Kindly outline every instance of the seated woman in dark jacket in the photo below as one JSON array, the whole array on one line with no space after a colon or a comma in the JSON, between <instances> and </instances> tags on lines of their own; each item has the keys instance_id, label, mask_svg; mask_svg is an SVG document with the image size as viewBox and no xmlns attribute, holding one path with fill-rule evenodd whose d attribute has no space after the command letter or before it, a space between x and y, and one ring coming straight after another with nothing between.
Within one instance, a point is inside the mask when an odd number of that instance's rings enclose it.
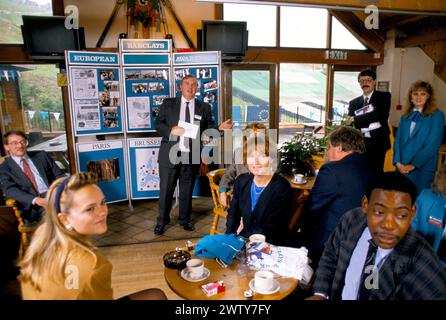
<instances>
[{"instance_id":1,"label":"seated woman in dark jacket","mask_svg":"<svg viewBox=\"0 0 446 320\"><path fill-rule=\"evenodd\" d=\"M275 145L270 145L268 137L253 137L244 144L244 160L247 165L250 172L238 176L234 184L232 201L228 212L226 233L236 233L242 218L242 227L238 233L244 237L248 237L253 234L264 234L267 242L277 245L288 245L290 237L290 232L288 228L288 224L291 218L292 210L292 190L288 181L274 172L277 165L277 149Z\"/></svg>"}]
</instances>

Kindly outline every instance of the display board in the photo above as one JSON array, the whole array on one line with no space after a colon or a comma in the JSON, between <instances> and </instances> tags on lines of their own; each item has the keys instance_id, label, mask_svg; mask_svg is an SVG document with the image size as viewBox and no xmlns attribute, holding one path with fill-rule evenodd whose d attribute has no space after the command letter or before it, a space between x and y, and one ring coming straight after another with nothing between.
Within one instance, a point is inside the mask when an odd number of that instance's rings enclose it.
<instances>
[{"instance_id":1,"label":"display board","mask_svg":"<svg viewBox=\"0 0 446 320\"><path fill-rule=\"evenodd\" d=\"M129 159L131 193L131 199L155 198L159 197L159 189L160 181L159 177L158 156L161 141L161 137L157 137L155 138L142 138L128 139L127 143Z\"/></svg>"},{"instance_id":2,"label":"display board","mask_svg":"<svg viewBox=\"0 0 446 320\"><path fill-rule=\"evenodd\" d=\"M69 83L69 95L72 117L72 125L75 136L106 134L114 134L123 132L122 122L120 67L119 55L115 53L104 53L86 52L68 51L67 60Z\"/></svg>"},{"instance_id":3,"label":"display board","mask_svg":"<svg viewBox=\"0 0 446 320\"><path fill-rule=\"evenodd\" d=\"M124 140L106 140L86 143L77 143L76 146L78 157L78 170L82 172L94 172L98 178L98 185L101 189L106 197L107 203L125 200L128 199L126 175L125 171Z\"/></svg>"}]
</instances>

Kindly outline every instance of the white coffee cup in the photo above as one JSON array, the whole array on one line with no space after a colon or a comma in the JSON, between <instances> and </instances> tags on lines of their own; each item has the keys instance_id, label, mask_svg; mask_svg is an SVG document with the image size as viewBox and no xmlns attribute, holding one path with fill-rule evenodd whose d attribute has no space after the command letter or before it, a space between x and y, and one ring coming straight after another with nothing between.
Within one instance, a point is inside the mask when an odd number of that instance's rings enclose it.
<instances>
[{"instance_id":1,"label":"white coffee cup","mask_svg":"<svg viewBox=\"0 0 446 320\"><path fill-rule=\"evenodd\" d=\"M260 234L253 234L249 237L249 241L252 242L264 242L266 241L266 237L264 235Z\"/></svg>"},{"instance_id":2,"label":"white coffee cup","mask_svg":"<svg viewBox=\"0 0 446 320\"><path fill-rule=\"evenodd\" d=\"M295 174L294 177L294 182L299 183L303 183L304 181L304 175L302 174Z\"/></svg>"},{"instance_id":3,"label":"white coffee cup","mask_svg":"<svg viewBox=\"0 0 446 320\"><path fill-rule=\"evenodd\" d=\"M186 265L189 271L189 276L194 279L200 278L203 275L204 271L204 264L203 260L199 259L191 259L187 261Z\"/></svg>"},{"instance_id":4,"label":"white coffee cup","mask_svg":"<svg viewBox=\"0 0 446 320\"><path fill-rule=\"evenodd\" d=\"M255 276L254 285L257 290L267 292L272 290L274 285L274 276L272 272L268 271L256 271Z\"/></svg>"}]
</instances>

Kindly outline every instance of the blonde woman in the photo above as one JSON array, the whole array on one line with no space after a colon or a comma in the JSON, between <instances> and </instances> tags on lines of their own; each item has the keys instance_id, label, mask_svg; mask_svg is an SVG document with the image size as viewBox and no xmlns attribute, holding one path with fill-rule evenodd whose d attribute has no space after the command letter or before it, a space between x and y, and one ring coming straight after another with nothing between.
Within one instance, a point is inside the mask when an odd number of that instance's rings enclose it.
<instances>
[{"instance_id":1,"label":"blonde woman","mask_svg":"<svg viewBox=\"0 0 446 320\"><path fill-rule=\"evenodd\" d=\"M398 128L394 144L394 157L393 162L398 171L406 175L416 185L418 194L424 189L429 187L433 180L437 166L438 160L438 151L443 139L444 125L444 116L443 112L437 109L433 89L431 85L427 82L419 80L412 84L409 90L404 104L403 113Z\"/></svg>"},{"instance_id":2,"label":"blonde woman","mask_svg":"<svg viewBox=\"0 0 446 320\"><path fill-rule=\"evenodd\" d=\"M108 210L102 190L95 184L96 180L90 173L79 173L72 176L57 179L51 186L47 196L48 204L43 224L37 229L24 258L20 264L21 270L20 279L23 299L94 299L113 299L113 291L111 285L112 264L95 247L92 242L91 236L102 234L107 231L107 220ZM133 299L165 299L164 293L158 289L149 289L124 298Z\"/></svg>"}]
</instances>

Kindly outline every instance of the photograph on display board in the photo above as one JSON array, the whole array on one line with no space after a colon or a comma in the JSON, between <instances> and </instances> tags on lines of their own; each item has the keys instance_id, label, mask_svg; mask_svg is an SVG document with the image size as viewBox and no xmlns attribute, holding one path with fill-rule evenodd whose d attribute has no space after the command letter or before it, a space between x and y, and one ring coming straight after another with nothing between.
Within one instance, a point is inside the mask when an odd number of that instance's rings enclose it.
<instances>
[{"instance_id":1,"label":"photograph on display board","mask_svg":"<svg viewBox=\"0 0 446 320\"><path fill-rule=\"evenodd\" d=\"M100 79L103 80L115 80L115 77L114 70L107 70L101 69L100 72Z\"/></svg>"},{"instance_id":2,"label":"photograph on display board","mask_svg":"<svg viewBox=\"0 0 446 320\"><path fill-rule=\"evenodd\" d=\"M97 175L98 182L103 182L115 180L120 178L119 158L111 158L109 159L105 159L93 161L87 161L86 166L86 170L93 173Z\"/></svg>"},{"instance_id":3,"label":"photograph on display board","mask_svg":"<svg viewBox=\"0 0 446 320\"><path fill-rule=\"evenodd\" d=\"M104 81L104 90L111 92L118 92L119 90L119 82L117 81Z\"/></svg>"},{"instance_id":4,"label":"photograph on display board","mask_svg":"<svg viewBox=\"0 0 446 320\"><path fill-rule=\"evenodd\" d=\"M150 107L150 102L149 97L129 97L127 100L128 104L127 109L128 107L128 116L129 128L151 128Z\"/></svg>"},{"instance_id":5,"label":"photograph on display board","mask_svg":"<svg viewBox=\"0 0 446 320\"><path fill-rule=\"evenodd\" d=\"M164 91L165 90L165 86L164 83L160 82L150 82L148 85L148 91L153 93L154 92L158 92L160 93Z\"/></svg>"},{"instance_id":6,"label":"photograph on display board","mask_svg":"<svg viewBox=\"0 0 446 320\"><path fill-rule=\"evenodd\" d=\"M137 191L150 191L159 190L160 178L159 178L158 155L159 149L147 148L142 149L136 149L135 152L136 171L137 187Z\"/></svg>"},{"instance_id":7,"label":"photograph on display board","mask_svg":"<svg viewBox=\"0 0 446 320\"><path fill-rule=\"evenodd\" d=\"M147 70L141 70L141 79L145 79L162 80L168 80L168 72L167 70L157 69L149 69Z\"/></svg>"},{"instance_id":8,"label":"photograph on display board","mask_svg":"<svg viewBox=\"0 0 446 320\"><path fill-rule=\"evenodd\" d=\"M114 128L118 126L118 120L119 116L117 107L104 107L102 108L103 114L103 127L106 128Z\"/></svg>"},{"instance_id":9,"label":"photograph on display board","mask_svg":"<svg viewBox=\"0 0 446 320\"><path fill-rule=\"evenodd\" d=\"M100 130L100 112L99 107L96 100L75 100L75 106L76 128L78 131L93 130Z\"/></svg>"},{"instance_id":10,"label":"photograph on display board","mask_svg":"<svg viewBox=\"0 0 446 320\"><path fill-rule=\"evenodd\" d=\"M204 79L213 77L212 76L212 69L210 68L199 68L198 70L197 68L196 75L197 79L203 78Z\"/></svg>"},{"instance_id":11,"label":"photograph on display board","mask_svg":"<svg viewBox=\"0 0 446 320\"><path fill-rule=\"evenodd\" d=\"M99 102L101 106L110 106L110 93L108 92L100 92L99 98Z\"/></svg>"},{"instance_id":12,"label":"photograph on display board","mask_svg":"<svg viewBox=\"0 0 446 320\"><path fill-rule=\"evenodd\" d=\"M136 94L143 93L147 93L148 89L148 84L146 83L132 83L132 93Z\"/></svg>"},{"instance_id":13,"label":"photograph on display board","mask_svg":"<svg viewBox=\"0 0 446 320\"><path fill-rule=\"evenodd\" d=\"M204 87L204 91L208 91L210 90L217 89L218 87L217 80L210 80L212 81L204 82L203 87Z\"/></svg>"},{"instance_id":14,"label":"photograph on display board","mask_svg":"<svg viewBox=\"0 0 446 320\"><path fill-rule=\"evenodd\" d=\"M162 105L164 99L170 97L167 95L154 95L153 98L152 105L154 106L158 106Z\"/></svg>"},{"instance_id":15,"label":"photograph on display board","mask_svg":"<svg viewBox=\"0 0 446 320\"><path fill-rule=\"evenodd\" d=\"M140 80L141 78L141 71L139 70L126 70L125 73L125 79L128 80Z\"/></svg>"},{"instance_id":16,"label":"photograph on display board","mask_svg":"<svg viewBox=\"0 0 446 320\"><path fill-rule=\"evenodd\" d=\"M119 98L119 92L110 92L109 97L110 95L110 106L112 107L116 107L120 105Z\"/></svg>"},{"instance_id":17,"label":"photograph on display board","mask_svg":"<svg viewBox=\"0 0 446 320\"><path fill-rule=\"evenodd\" d=\"M185 76L190 74L190 72L189 68L185 68L187 69L179 69L175 70L175 80L182 80Z\"/></svg>"},{"instance_id":18,"label":"photograph on display board","mask_svg":"<svg viewBox=\"0 0 446 320\"><path fill-rule=\"evenodd\" d=\"M98 90L97 71L96 69L74 68L72 70L73 89L73 93L74 99L85 99L98 98Z\"/></svg>"},{"instance_id":19,"label":"photograph on display board","mask_svg":"<svg viewBox=\"0 0 446 320\"><path fill-rule=\"evenodd\" d=\"M216 92L205 92L203 96L203 102L211 104L215 103L216 99Z\"/></svg>"}]
</instances>

